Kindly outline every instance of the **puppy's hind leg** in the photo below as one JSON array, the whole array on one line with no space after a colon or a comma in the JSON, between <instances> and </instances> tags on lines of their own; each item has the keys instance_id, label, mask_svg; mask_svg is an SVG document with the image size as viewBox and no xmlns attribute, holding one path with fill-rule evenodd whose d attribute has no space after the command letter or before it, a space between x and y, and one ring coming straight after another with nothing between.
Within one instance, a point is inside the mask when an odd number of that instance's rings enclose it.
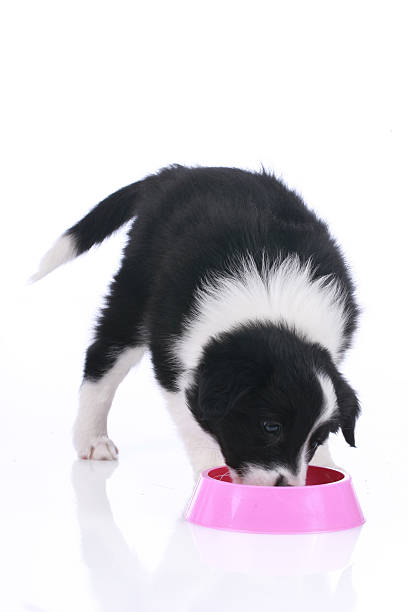
<instances>
[{"instance_id":1,"label":"puppy's hind leg","mask_svg":"<svg viewBox=\"0 0 408 612\"><path fill-rule=\"evenodd\" d=\"M80 391L79 409L74 428L74 446L80 459L111 460L117 458L118 450L114 443L109 439L107 431L107 418L117 388L132 367L140 361L145 351L145 346L127 347L117 355L112 366L101 376L96 379L85 375ZM88 363L89 361L89 353L93 352L93 360L96 356L95 352L101 351L98 356L101 362L105 356L101 346L96 343L88 351Z\"/></svg>"},{"instance_id":2,"label":"puppy's hind leg","mask_svg":"<svg viewBox=\"0 0 408 612\"><path fill-rule=\"evenodd\" d=\"M147 347L142 321L147 288L143 267L144 263L143 258L136 262L125 259L111 286L109 295L99 317L95 332L95 341L88 349L85 362L84 377L80 390L80 398L78 415L74 427L74 446L80 458L106 460L117 458L118 451L114 443L109 439L107 431L107 418L117 388L132 367L140 361Z\"/></svg>"}]
</instances>

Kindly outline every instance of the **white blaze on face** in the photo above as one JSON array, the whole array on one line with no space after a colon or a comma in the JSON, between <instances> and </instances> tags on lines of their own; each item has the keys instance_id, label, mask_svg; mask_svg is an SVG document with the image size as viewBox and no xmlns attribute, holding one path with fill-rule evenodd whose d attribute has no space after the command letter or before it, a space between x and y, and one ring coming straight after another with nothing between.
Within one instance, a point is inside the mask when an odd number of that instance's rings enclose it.
<instances>
[{"instance_id":1,"label":"white blaze on face","mask_svg":"<svg viewBox=\"0 0 408 612\"><path fill-rule=\"evenodd\" d=\"M307 458L307 454L310 440L314 432L324 423L329 420L337 410L337 400L334 388L332 382L328 376L324 374L318 373L317 377L322 388L323 396L323 407L321 413L309 433L299 453L297 473L293 473L288 467L281 466L270 469L254 464L249 463L245 465L245 473L242 478L235 469L229 468L234 483L263 486L274 486L282 476L285 480L287 485L294 486L301 486L305 485L308 465Z\"/></svg>"},{"instance_id":2,"label":"white blaze on face","mask_svg":"<svg viewBox=\"0 0 408 612\"><path fill-rule=\"evenodd\" d=\"M305 443L303 445L299 454L298 467L298 474L305 480L308 466L307 456L310 440L313 434L321 425L329 420L337 411L337 400L332 381L327 375L320 373L316 374L321 386L323 394L323 408L320 415L306 439Z\"/></svg>"}]
</instances>

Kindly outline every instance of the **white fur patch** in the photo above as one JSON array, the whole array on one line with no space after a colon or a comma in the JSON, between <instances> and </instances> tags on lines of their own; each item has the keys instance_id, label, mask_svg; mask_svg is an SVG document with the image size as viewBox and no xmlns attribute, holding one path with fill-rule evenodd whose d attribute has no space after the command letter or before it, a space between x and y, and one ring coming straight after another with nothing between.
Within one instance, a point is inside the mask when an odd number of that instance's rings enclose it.
<instances>
[{"instance_id":1,"label":"white fur patch","mask_svg":"<svg viewBox=\"0 0 408 612\"><path fill-rule=\"evenodd\" d=\"M84 380L80 389L80 401L78 414L74 427L74 446L80 458L97 459L115 459L118 451L114 444L107 436L107 417L117 388L132 367L140 361L145 351L145 347L129 348L122 352L110 370L96 382Z\"/></svg>"},{"instance_id":2,"label":"white fur patch","mask_svg":"<svg viewBox=\"0 0 408 612\"><path fill-rule=\"evenodd\" d=\"M194 477L197 479L201 472L212 467L223 465L225 461L218 444L213 437L202 429L193 416L187 405L184 392L170 392L162 388L162 393L166 400L166 406L170 414L182 441L194 473Z\"/></svg>"},{"instance_id":3,"label":"white fur patch","mask_svg":"<svg viewBox=\"0 0 408 612\"><path fill-rule=\"evenodd\" d=\"M308 464L306 458L307 456L308 446L310 439L319 426L330 419L338 409L336 394L331 380L327 375L318 373L317 377L320 383L323 393L323 409L319 417L315 423L299 453L298 474L305 480ZM329 456L328 445L325 446L326 450Z\"/></svg>"},{"instance_id":4,"label":"white fur patch","mask_svg":"<svg viewBox=\"0 0 408 612\"><path fill-rule=\"evenodd\" d=\"M230 262L231 275L211 275L207 277L203 288L197 291L193 317L182 337L175 342L174 355L184 365L186 372L180 381L182 388L186 388L191 377L192 370L197 366L205 346L211 338L240 324L257 320L275 323L282 323L310 341L319 343L328 349L334 361L338 362L347 315L340 286L334 278L325 285L329 275L313 280L311 276L313 268L311 258L303 265L296 254L271 264L268 257L264 255L261 274L258 270L252 255L248 253L238 265Z\"/></svg>"},{"instance_id":5,"label":"white fur patch","mask_svg":"<svg viewBox=\"0 0 408 612\"><path fill-rule=\"evenodd\" d=\"M332 468L338 468L337 464L336 464L331 455L328 438L324 443L324 444L318 447L313 457L309 463L309 465L320 466Z\"/></svg>"},{"instance_id":6,"label":"white fur patch","mask_svg":"<svg viewBox=\"0 0 408 612\"><path fill-rule=\"evenodd\" d=\"M77 256L77 251L75 247L75 240L70 236L63 234L47 252L43 257L40 262L38 271L30 278L30 282L35 282L42 278L59 266L73 259Z\"/></svg>"}]
</instances>

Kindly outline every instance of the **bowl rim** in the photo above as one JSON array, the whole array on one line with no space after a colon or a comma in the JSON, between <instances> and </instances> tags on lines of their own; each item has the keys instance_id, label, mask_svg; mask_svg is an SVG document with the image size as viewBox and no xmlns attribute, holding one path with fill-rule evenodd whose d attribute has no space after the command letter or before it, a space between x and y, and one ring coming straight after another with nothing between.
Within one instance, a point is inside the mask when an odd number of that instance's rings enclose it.
<instances>
[{"instance_id":1,"label":"bowl rim","mask_svg":"<svg viewBox=\"0 0 408 612\"><path fill-rule=\"evenodd\" d=\"M219 484L226 486L233 486L247 489L266 490L270 491L275 490L281 491L286 490L292 491L294 490L303 489L306 491L311 488L324 487L339 486L347 482L351 481L351 476L343 468L334 468L326 466L309 466L312 467L330 470L343 474L343 478L333 482L304 486L306 485L300 485L277 487L273 487L269 485L256 485L242 484L225 481L209 476L209 472L218 469L225 468L229 469L227 465L221 465L219 466L215 466L203 471L201 474L201 478L210 481L214 484L218 485Z\"/></svg>"}]
</instances>

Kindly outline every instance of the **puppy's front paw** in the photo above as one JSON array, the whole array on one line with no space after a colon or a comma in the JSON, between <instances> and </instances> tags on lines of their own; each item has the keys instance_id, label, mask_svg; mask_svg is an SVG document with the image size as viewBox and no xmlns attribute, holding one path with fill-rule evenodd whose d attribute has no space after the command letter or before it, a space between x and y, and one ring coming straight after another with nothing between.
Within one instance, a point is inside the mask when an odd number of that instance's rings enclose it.
<instances>
[{"instance_id":1,"label":"puppy's front paw","mask_svg":"<svg viewBox=\"0 0 408 612\"><path fill-rule=\"evenodd\" d=\"M335 463L331 455L328 444L327 442L321 446L319 446L310 462L310 465L319 466L329 467L334 469L338 467Z\"/></svg>"},{"instance_id":2,"label":"puppy's front paw","mask_svg":"<svg viewBox=\"0 0 408 612\"><path fill-rule=\"evenodd\" d=\"M77 448L78 456L80 459L97 460L116 460L118 456L118 450L114 443L105 434L94 438L80 448Z\"/></svg>"}]
</instances>

